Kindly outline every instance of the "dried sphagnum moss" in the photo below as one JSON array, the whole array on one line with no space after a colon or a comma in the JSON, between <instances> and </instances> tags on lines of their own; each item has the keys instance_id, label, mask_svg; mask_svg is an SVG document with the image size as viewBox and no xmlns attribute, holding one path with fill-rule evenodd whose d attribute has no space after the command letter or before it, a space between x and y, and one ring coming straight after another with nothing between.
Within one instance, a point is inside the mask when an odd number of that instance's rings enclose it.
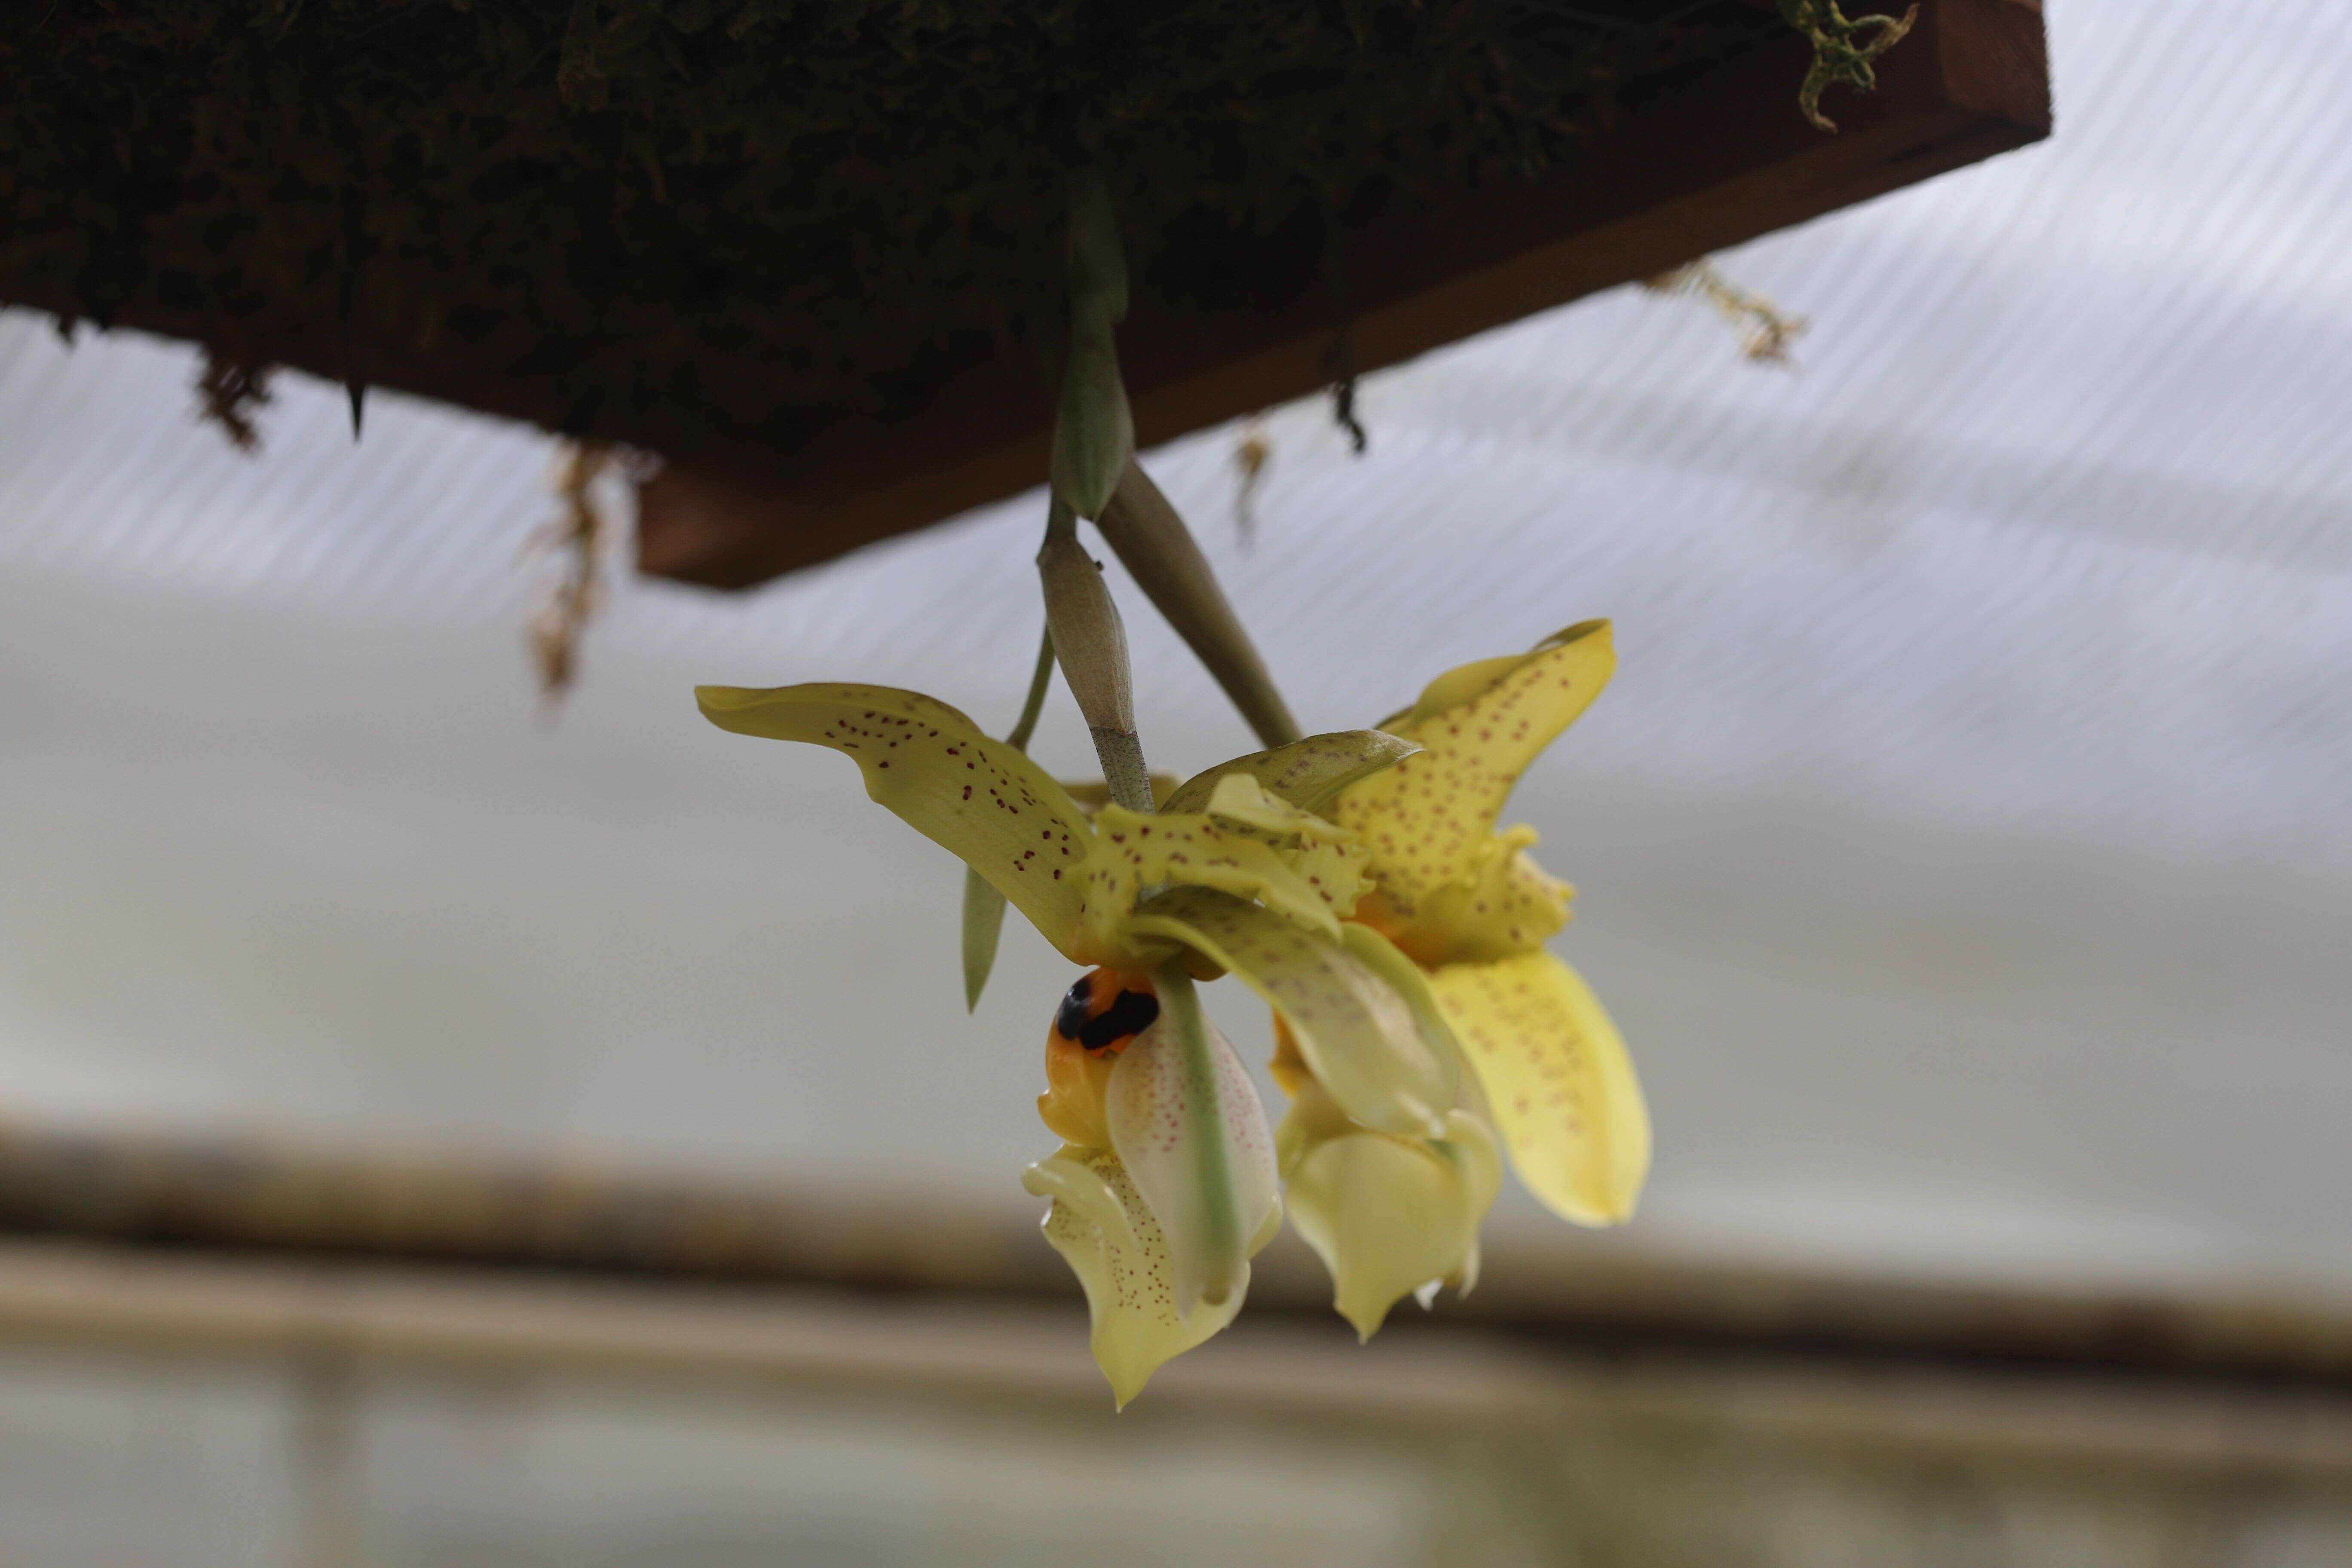
<instances>
[{"instance_id":1,"label":"dried sphagnum moss","mask_svg":"<svg viewBox=\"0 0 2352 1568\"><path fill-rule=\"evenodd\" d=\"M923 390L918 378L976 355L1035 353L1032 329L1058 316L1064 173L1086 157L1109 170L1139 289L1161 303L1243 304L1256 281L1234 264L1243 238L1295 231L1311 258L1330 212L1379 194L1412 195L1531 175L1565 160L1605 122L1619 82L1752 35L1760 13L1734 0L1696 10L1677 0L1339 0L1276 5L1247 0L144 0L137 6L59 0L0 44L0 295L100 319L134 319L218 344L224 363L259 363L255 345L301 342L313 367L408 385L454 374L483 402L587 435L770 429L795 409L890 409Z\"/></svg>"}]
</instances>

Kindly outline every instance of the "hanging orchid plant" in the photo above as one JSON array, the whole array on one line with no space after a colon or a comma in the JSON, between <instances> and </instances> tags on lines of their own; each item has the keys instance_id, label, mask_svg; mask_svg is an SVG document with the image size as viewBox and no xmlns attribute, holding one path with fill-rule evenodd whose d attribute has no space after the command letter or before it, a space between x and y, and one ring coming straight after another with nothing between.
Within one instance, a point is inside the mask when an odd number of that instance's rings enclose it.
<instances>
[{"instance_id":1,"label":"hanging orchid plant","mask_svg":"<svg viewBox=\"0 0 2352 1568\"><path fill-rule=\"evenodd\" d=\"M1039 562L1048 632L1020 726L1000 742L950 706L913 691L846 683L698 690L701 711L724 730L829 747L858 763L870 797L967 863L964 959L968 997L984 985L1007 902L1082 973L1051 1007L1039 1114L1060 1145L1024 1173L1028 1191L1050 1201L1044 1233L1077 1275L1091 1305L1093 1351L1122 1406L1163 1363L1221 1331L1241 1308L1255 1254L1289 1218L1332 1272L1337 1310L1368 1338L1401 1298L1475 1282L1480 1224L1498 1193L1506 1153L1529 1192L1567 1220L1601 1226L1629 1217L1649 1163L1647 1113L1622 1040L1590 989L1542 944L1567 919L1570 891L1531 860L1532 829L1496 826L1518 776L1599 693L1614 667L1607 623L1583 622L1520 654L1451 669L1377 727L1302 737L1179 518L1138 467L1112 335L1127 298L1116 226L1098 176L1073 187L1072 334L1052 464L1053 501ZM1119 616L1076 531L1080 518L1094 521L1268 744L1161 790L1145 767ZM1292 1103L1276 1130L1236 1050L1204 1016L1196 987L1230 974L1272 1012L1273 1075ZM1056 665L1087 719L1106 776L1099 789L1065 787L1027 757L1024 747Z\"/></svg>"}]
</instances>

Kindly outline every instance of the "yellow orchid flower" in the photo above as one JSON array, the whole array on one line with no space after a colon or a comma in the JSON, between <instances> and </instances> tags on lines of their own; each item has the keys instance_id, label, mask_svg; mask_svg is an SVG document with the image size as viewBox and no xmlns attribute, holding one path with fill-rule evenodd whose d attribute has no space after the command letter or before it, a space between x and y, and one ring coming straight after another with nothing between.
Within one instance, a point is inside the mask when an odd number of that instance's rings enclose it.
<instances>
[{"instance_id":1,"label":"yellow orchid flower","mask_svg":"<svg viewBox=\"0 0 2352 1568\"><path fill-rule=\"evenodd\" d=\"M1583 980L1541 946L1566 921L1571 889L1544 873L1527 852L1537 836L1524 826L1496 832L1496 819L1526 766L1587 707L1614 668L1609 624L1592 621L1570 627L1521 656L1479 661L1448 671L1380 728L1421 744L1420 752L1339 793L1330 815L1369 850L1371 890L1349 917L1381 931L1426 974L1429 993L1472 1068L1444 1131L1370 1128L1326 1095L1315 1063L1277 1051L1274 1073L1295 1100L1276 1138L1294 1224L1332 1268L1339 1310L1367 1335L1402 1294L1451 1279L1465 1288L1476 1272L1476 1228L1499 1184L1491 1131L1497 1129L1521 1182L1553 1212L1580 1225L1610 1225L1630 1217L1650 1161L1651 1131L1643 1096L1621 1036Z\"/></svg>"},{"instance_id":2,"label":"yellow orchid flower","mask_svg":"<svg viewBox=\"0 0 2352 1568\"><path fill-rule=\"evenodd\" d=\"M1063 1001L1047 1040L1048 1090L1038 1099L1041 1119L1065 1141L1060 1151L1026 1170L1023 1184L1031 1194L1054 1200L1044 1232L1086 1288L1092 1321L1092 1349L1122 1408L1160 1363L1220 1331L1239 1310L1248 1277L1247 1262L1278 1230L1282 1213L1273 1142L1254 1086L1233 1047L1199 1013L1187 978L1162 980L1098 968L1079 981ZM1182 1045L1188 1028L1207 1047L1199 1058L1189 1058Z\"/></svg>"},{"instance_id":3,"label":"yellow orchid flower","mask_svg":"<svg viewBox=\"0 0 2352 1568\"><path fill-rule=\"evenodd\" d=\"M1334 1279L1334 1307L1368 1341L1398 1300L1413 1292L1428 1306L1441 1284L1466 1292L1475 1285L1479 1267L1477 1231L1500 1186L1502 1168L1496 1133L1481 1105L1475 1075L1462 1075L1463 1101L1448 1113L1442 1136L1403 1135L1364 1128L1348 1117L1300 1058L1286 1028L1277 1020L1272 1075L1292 1101L1276 1140L1291 1224L1326 1263Z\"/></svg>"},{"instance_id":4,"label":"yellow orchid flower","mask_svg":"<svg viewBox=\"0 0 2352 1568\"><path fill-rule=\"evenodd\" d=\"M1122 1405L1159 1364L1222 1328L1246 1290L1249 1259L1279 1223L1273 1145L1247 1073L1198 1009L1192 981L1230 970L1270 1004L1302 1061L1353 1125L1398 1136L1444 1138L1461 1089L1458 1052L1422 972L1373 928L1344 921L1364 893L1365 851L1316 809L1416 750L1377 731L1323 735L1227 763L1178 786L1157 815L1106 805L1090 813L1020 750L988 736L956 709L918 693L875 686L819 684L763 690L700 687L697 699L709 721L733 732L824 745L858 762L870 796L966 862L1073 962L1093 967L1055 1016L1043 1114L1065 1145L1024 1177L1031 1192L1054 1200L1045 1235L1070 1262L1090 1298L1096 1353Z\"/></svg>"}]
</instances>

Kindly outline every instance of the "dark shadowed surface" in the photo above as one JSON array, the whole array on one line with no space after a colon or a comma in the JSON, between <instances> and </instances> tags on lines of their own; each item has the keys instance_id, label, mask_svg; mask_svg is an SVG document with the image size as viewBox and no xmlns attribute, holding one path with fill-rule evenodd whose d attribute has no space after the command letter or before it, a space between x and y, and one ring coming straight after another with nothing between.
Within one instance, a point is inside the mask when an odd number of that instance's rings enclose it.
<instances>
[{"instance_id":1,"label":"dark shadowed surface","mask_svg":"<svg viewBox=\"0 0 2352 1568\"><path fill-rule=\"evenodd\" d=\"M127 13L68 3L0 45L0 73L16 86L0 115L0 299L211 343L227 368L278 363L653 449L681 463L647 496L645 563L655 574L738 586L1018 490L1042 471L1047 386L1057 354L1064 171L1089 158L1110 171L1138 276L1127 350L1143 438L1160 441L1806 217L2029 140L2046 125L2038 17L2013 0L1940 0L1872 98L1835 97L1847 135L1823 137L1796 113L1807 47L1765 11L1730 0L1265 8L1209 0L1136 11L1098 5L670 4L227 5L187 0Z\"/></svg>"}]
</instances>

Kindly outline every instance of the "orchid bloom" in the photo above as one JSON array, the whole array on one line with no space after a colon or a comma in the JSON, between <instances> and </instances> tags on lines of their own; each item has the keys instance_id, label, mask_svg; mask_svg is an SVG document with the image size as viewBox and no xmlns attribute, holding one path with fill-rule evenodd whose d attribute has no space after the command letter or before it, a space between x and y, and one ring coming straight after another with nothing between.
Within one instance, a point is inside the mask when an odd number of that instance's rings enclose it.
<instances>
[{"instance_id":1,"label":"orchid bloom","mask_svg":"<svg viewBox=\"0 0 2352 1568\"><path fill-rule=\"evenodd\" d=\"M1092 814L1019 750L988 736L957 710L920 694L874 686L822 684L771 689L698 689L702 712L730 731L829 746L859 763L870 797L964 860L1074 963L1090 967L1055 1016L1041 1115L1064 1145L1024 1176L1030 1192L1054 1200L1045 1233L1077 1273L1090 1300L1095 1353L1122 1405L1165 1360L1207 1339L1239 1310L1253 1257L1280 1222L1276 1153L1255 1091L1232 1048L1201 1016L1192 980L1230 970L1271 1005L1297 1060L1349 1125L1402 1138L1446 1139L1463 1090L1458 1051L1422 970L1373 926L1349 920L1365 889L1366 850L1317 810L1417 749L1376 731L1322 735L1221 764L1179 786L1155 815L1106 805Z\"/></svg>"},{"instance_id":2,"label":"orchid bloom","mask_svg":"<svg viewBox=\"0 0 2352 1568\"><path fill-rule=\"evenodd\" d=\"M1615 666L1607 622L1571 626L1525 655L1473 662L1443 674L1380 729L1419 744L1420 751L1343 790L1330 814L1369 850L1370 890L1349 917L1381 931L1426 973L1430 991L1472 1069L1441 1134L1368 1126L1333 1100L1312 1061L1291 1050L1278 1021L1275 1075L1294 1100L1277 1136L1292 1221L1333 1272L1338 1309L1368 1336L1404 1293L1475 1280L1477 1227L1500 1183L1492 1130L1498 1130L1521 1182L1553 1212L1579 1225L1611 1225L1629 1218L1648 1168L1652 1136L1641 1090L1620 1034L1583 981L1542 944L1567 921L1571 889L1544 873L1527 852L1537 834L1525 826L1496 832L1496 820L1523 771L1597 696Z\"/></svg>"}]
</instances>

